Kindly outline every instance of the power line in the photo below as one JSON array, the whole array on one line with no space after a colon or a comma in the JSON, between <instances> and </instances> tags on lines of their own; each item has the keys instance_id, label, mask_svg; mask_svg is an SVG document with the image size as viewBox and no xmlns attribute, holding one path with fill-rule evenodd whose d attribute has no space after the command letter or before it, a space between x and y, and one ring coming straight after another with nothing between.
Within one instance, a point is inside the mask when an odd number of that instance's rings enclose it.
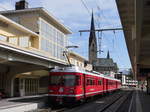
<instances>
[{"instance_id":1,"label":"power line","mask_svg":"<svg viewBox=\"0 0 150 112\"><path fill-rule=\"evenodd\" d=\"M107 20L108 24L111 26L113 26L112 23L109 22L108 18L106 18L106 17L103 12L102 8L100 6L103 6L101 5L99 6L98 4L102 4L100 2L101 1L97 1L96 5L97 7L97 9L100 13L101 11L101 17L102 17L106 20ZM99 3L98 3L98 2L99 2Z\"/></svg>"},{"instance_id":2,"label":"power line","mask_svg":"<svg viewBox=\"0 0 150 112\"><path fill-rule=\"evenodd\" d=\"M1 5L0 4L0 8L5 9L3 10L7 11L7 9Z\"/></svg>"},{"instance_id":3,"label":"power line","mask_svg":"<svg viewBox=\"0 0 150 112\"><path fill-rule=\"evenodd\" d=\"M86 4L83 0L81 0L81 2L86 9L87 11L90 15L91 17L91 13Z\"/></svg>"}]
</instances>

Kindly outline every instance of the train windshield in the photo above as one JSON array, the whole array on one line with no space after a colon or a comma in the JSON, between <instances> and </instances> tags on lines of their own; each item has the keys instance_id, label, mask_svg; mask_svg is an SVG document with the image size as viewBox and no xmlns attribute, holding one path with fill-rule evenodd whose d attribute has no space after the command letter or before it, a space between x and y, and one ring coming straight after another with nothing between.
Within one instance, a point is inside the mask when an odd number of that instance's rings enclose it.
<instances>
[{"instance_id":1,"label":"train windshield","mask_svg":"<svg viewBox=\"0 0 150 112\"><path fill-rule=\"evenodd\" d=\"M51 75L50 78L50 85L54 85L65 86L75 86L76 76L74 75Z\"/></svg>"}]
</instances>

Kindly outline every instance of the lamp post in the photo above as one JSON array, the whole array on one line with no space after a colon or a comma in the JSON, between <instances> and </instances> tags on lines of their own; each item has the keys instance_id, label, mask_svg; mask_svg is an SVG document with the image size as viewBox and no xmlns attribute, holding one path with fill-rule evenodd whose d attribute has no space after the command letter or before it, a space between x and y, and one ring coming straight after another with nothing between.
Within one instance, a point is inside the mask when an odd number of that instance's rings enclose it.
<instances>
[{"instance_id":1,"label":"lamp post","mask_svg":"<svg viewBox=\"0 0 150 112\"><path fill-rule=\"evenodd\" d=\"M67 50L63 51L63 55L65 55L70 66L71 66L71 64L70 60L68 56L68 50L70 48L78 48L78 46L66 46L66 48Z\"/></svg>"}]
</instances>

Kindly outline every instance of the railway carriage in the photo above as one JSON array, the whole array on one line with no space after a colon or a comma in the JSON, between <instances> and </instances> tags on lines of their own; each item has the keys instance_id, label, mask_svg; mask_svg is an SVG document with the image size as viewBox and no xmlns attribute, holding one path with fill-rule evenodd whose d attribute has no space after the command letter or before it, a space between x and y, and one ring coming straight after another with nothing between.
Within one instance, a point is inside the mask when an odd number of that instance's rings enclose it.
<instances>
[{"instance_id":1,"label":"railway carriage","mask_svg":"<svg viewBox=\"0 0 150 112\"><path fill-rule=\"evenodd\" d=\"M108 92L114 91L118 89L120 89L120 81L116 79L109 77L104 76L104 75L97 72L90 72L83 70L80 69L80 68L73 66L74 67L70 67L58 68L54 69L50 72L49 95L50 101L55 102L57 102L61 104L65 102L72 102L76 101L83 100L87 99L89 97Z\"/></svg>"}]
</instances>

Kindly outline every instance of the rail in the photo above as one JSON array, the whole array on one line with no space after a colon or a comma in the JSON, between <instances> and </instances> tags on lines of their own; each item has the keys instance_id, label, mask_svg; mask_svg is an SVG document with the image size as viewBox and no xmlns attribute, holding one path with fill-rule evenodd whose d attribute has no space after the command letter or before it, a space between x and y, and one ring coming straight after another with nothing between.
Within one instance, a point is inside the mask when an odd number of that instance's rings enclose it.
<instances>
[{"instance_id":1,"label":"rail","mask_svg":"<svg viewBox=\"0 0 150 112\"><path fill-rule=\"evenodd\" d=\"M133 93L131 90L130 93L129 91L126 95L124 94L123 94L118 97L113 101L107 105L103 107L103 108L98 111L101 112L105 112L109 110L110 111L111 109L111 112L121 112L121 108L122 109L124 108L122 106L126 103L124 102L129 101L129 97L131 97Z\"/></svg>"},{"instance_id":2,"label":"rail","mask_svg":"<svg viewBox=\"0 0 150 112\"><path fill-rule=\"evenodd\" d=\"M129 90L130 91L126 90L128 91L120 91L110 95L105 95L107 96L96 99L93 99L91 102L91 100L85 103L76 105L72 105L71 107L64 107L55 109L53 110L52 108L51 112L79 112L87 110L87 108L89 108L91 109L86 112L92 112L90 111L95 112L123 112L123 110L127 110L125 111L130 112L129 110L132 110L128 108L132 108L130 107L133 91ZM125 104L127 105L124 105Z\"/></svg>"}]
</instances>

